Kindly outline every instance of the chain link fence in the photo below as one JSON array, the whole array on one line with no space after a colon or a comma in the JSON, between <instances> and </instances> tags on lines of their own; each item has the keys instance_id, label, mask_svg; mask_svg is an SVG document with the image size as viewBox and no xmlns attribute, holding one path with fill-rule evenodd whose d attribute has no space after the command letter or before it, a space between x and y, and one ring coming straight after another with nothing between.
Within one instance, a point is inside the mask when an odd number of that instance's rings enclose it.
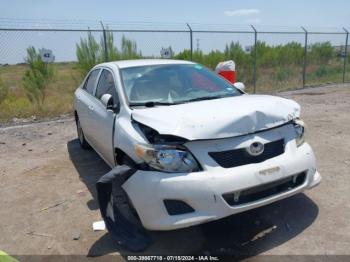
<instances>
[{"instance_id":1,"label":"chain link fence","mask_svg":"<svg viewBox=\"0 0 350 262\"><path fill-rule=\"evenodd\" d=\"M348 39L349 33L346 28L324 30L315 28L301 27L296 28L284 27L213 25L196 24L132 23L118 23L111 21L65 21L55 20L45 21L0 19L0 79L2 83L9 87L14 97L21 97L22 78L26 70L25 59L27 55L27 48L32 46L38 49L43 48L52 50L55 57L56 79L52 89L48 90L48 98L52 94L62 94L62 90L68 87L67 100L82 78L77 71L78 60L76 55L77 45L90 34L104 48L108 47L102 44L107 42L106 35L111 34L113 38L113 44L119 51L123 53L123 39L131 40L135 45L139 58L161 58L161 49L166 48L171 48L174 59L192 60L214 69L218 62L231 59L235 61L238 80L245 83L250 93L266 93L331 83L342 83L350 81L348 46ZM109 61L108 50L104 50L105 60ZM58 107L59 102L50 101ZM26 115L18 112L11 114Z\"/></svg>"},{"instance_id":2,"label":"chain link fence","mask_svg":"<svg viewBox=\"0 0 350 262\"><path fill-rule=\"evenodd\" d=\"M102 39L105 31L113 33L116 47L120 46L121 39L123 36L134 41L143 58L160 58L160 49L171 47L175 56L185 50L189 50L189 60L201 60L196 54L209 54L216 51L224 53L226 47L232 43L238 43L243 50L250 57L244 61L239 61L239 54L231 53L210 61L206 66L214 68L216 66L210 62L217 62L218 58L236 60L238 74L242 69L246 69L239 75L242 80L246 80L248 85L256 91L269 91L277 89L297 88L333 82L348 82L350 77L347 73L348 31L344 28L339 30L319 31L309 30L305 27L301 27L297 30L291 30L292 28L267 31L263 28L251 26L234 27L229 30L228 25L174 24L166 25L141 23L117 24L111 21L91 23L82 27L81 23L70 23L54 22L37 24L33 23L28 28L28 22L16 24L3 23L0 27L0 65L23 63L26 56L26 50L30 45L39 48L43 47L53 50L57 62L76 62L76 45L90 32L97 40ZM294 48L281 50L282 54L273 53L269 48L278 49L293 44L298 45ZM296 56L293 65L289 64L283 56ZM332 54L327 53L326 44L330 45ZM266 53L270 51L270 58ZM299 54L302 47L303 53Z\"/></svg>"}]
</instances>

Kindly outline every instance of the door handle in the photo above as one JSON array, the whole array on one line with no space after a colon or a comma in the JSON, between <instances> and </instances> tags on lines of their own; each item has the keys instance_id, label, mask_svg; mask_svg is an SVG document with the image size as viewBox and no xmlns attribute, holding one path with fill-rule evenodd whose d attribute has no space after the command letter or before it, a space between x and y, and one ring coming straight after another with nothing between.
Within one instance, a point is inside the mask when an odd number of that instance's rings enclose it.
<instances>
[{"instance_id":1,"label":"door handle","mask_svg":"<svg viewBox=\"0 0 350 262\"><path fill-rule=\"evenodd\" d=\"M94 111L94 107L91 105L88 106L88 107L90 111Z\"/></svg>"}]
</instances>

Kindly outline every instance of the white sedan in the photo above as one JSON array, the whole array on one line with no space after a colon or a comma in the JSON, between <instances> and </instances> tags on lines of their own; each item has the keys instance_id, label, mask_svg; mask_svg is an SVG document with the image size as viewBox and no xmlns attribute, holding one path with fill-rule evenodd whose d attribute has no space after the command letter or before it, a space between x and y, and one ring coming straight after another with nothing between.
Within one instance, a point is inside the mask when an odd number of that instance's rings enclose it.
<instances>
[{"instance_id":1,"label":"white sedan","mask_svg":"<svg viewBox=\"0 0 350 262\"><path fill-rule=\"evenodd\" d=\"M320 183L321 177L316 169L315 156L309 144L304 141L304 125L300 117L300 106L294 101L274 96L245 94L242 83L233 85L215 73L196 63L184 61L149 59L111 62L97 65L90 71L81 85L75 92L75 114L79 140L82 148L92 147L106 162L111 168L123 164L131 165L136 169L121 186L128 198L130 207L135 210L140 221L145 228L155 230L169 230L187 227L223 218L233 214L256 208L286 198L313 187Z\"/></svg>"}]
</instances>

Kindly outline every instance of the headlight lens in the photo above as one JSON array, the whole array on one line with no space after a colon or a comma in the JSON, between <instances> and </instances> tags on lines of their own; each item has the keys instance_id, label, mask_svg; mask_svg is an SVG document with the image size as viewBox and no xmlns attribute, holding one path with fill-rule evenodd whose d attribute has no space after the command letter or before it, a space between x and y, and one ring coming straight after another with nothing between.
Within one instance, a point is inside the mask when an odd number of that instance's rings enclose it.
<instances>
[{"instance_id":1,"label":"headlight lens","mask_svg":"<svg viewBox=\"0 0 350 262\"><path fill-rule=\"evenodd\" d=\"M296 142L297 148L305 142L304 138L305 130L305 126L304 122L300 119L296 119L295 121L294 119L294 126L296 134Z\"/></svg>"},{"instance_id":2,"label":"headlight lens","mask_svg":"<svg viewBox=\"0 0 350 262\"><path fill-rule=\"evenodd\" d=\"M168 172L174 172L178 173L187 172L192 172L199 171L199 165L190 152L189 152L184 148L180 148L175 146L167 145L158 145L140 144L135 145L135 151L136 155L142 159L151 167L157 170Z\"/></svg>"}]
</instances>

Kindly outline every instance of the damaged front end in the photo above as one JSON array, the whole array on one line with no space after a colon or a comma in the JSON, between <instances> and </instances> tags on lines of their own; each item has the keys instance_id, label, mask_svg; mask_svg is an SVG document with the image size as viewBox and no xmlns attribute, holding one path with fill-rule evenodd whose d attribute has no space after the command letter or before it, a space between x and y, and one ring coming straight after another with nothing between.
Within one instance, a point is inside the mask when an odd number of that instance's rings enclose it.
<instances>
[{"instance_id":1,"label":"damaged front end","mask_svg":"<svg viewBox=\"0 0 350 262\"><path fill-rule=\"evenodd\" d=\"M117 166L100 178L96 185L99 205L101 214L105 222L106 227L114 240L120 245L133 252L139 252L144 250L152 243L152 239L142 225L135 210L122 186L137 170L159 171L168 173L187 172L194 172L202 170L198 162L187 149L182 145L189 140L180 137L169 135L161 135L156 131L149 127L134 121L134 126L137 126L146 139L148 143L140 143L135 146L135 152L136 156L143 160L143 163L137 164L132 161L128 161L123 164Z\"/></svg>"},{"instance_id":2,"label":"damaged front end","mask_svg":"<svg viewBox=\"0 0 350 262\"><path fill-rule=\"evenodd\" d=\"M241 96L212 100L181 104L170 106L163 106L148 108L138 108L132 111L132 119L143 125L152 128L162 136L178 137L191 141L196 140L208 140L235 137L270 129L284 124L300 117L300 106L294 101L278 97L263 95L241 95Z\"/></svg>"},{"instance_id":3,"label":"damaged front end","mask_svg":"<svg viewBox=\"0 0 350 262\"><path fill-rule=\"evenodd\" d=\"M170 135L162 135L152 128L134 121L134 125L137 126L144 135L148 143L139 143L135 145L135 155L139 158L152 170L171 173L181 173L196 172L202 170L198 162L192 154L184 145L188 140L181 137Z\"/></svg>"},{"instance_id":4,"label":"damaged front end","mask_svg":"<svg viewBox=\"0 0 350 262\"><path fill-rule=\"evenodd\" d=\"M256 103L255 109L238 107L234 112L228 110L230 103L235 101L227 98L222 104L210 101L212 110L205 117L203 108L193 107L192 114L188 115L189 105L177 105L168 110L162 107L134 110L128 120L129 130L122 134L129 134L128 153L130 161L114 168L102 177L97 183L98 200L102 216L108 230L117 243L131 251L138 252L147 248L153 242L145 229L168 230L194 225L229 215L234 212L223 204L222 210L215 212L217 197L218 193L212 191L213 183L218 192L230 191L232 186L239 188L241 181L247 183L245 187L254 186L262 181L255 181L255 176L248 180L246 175L242 180L237 180L240 176L231 177L234 172L228 170L211 159L208 152L215 151L229 152L240 147L249 147L252 139L260 138L261 142L266 143L273 140L284 140L283 144L294 139L298 147L304 143L304 123L299 119L300 109L296 103L279 99L272 100L272 104L268 102L266 97L257 97L253 99L245 98L246 102ZM182 208L189 211L180 214L172 211L168 203L175 203L178 208L181 200ZM211 200L205 198L215 195L215 207L207 208ZM220 173L227 174L218 178L214 166L220 169ZM158 197L156 191L161 187L164 189ZM208 172L208 176L201 176L201 171ZM140 214L140 220L134 208L133 203ZM185 175L173 175L172 173L181 173ZM288 139L282 136L288 133ZM238 100L237 105L244 105ZM133 205L129 200L129 195ZM266 180L270 179L267 175Z\"/></svg>"}]
</instances>

